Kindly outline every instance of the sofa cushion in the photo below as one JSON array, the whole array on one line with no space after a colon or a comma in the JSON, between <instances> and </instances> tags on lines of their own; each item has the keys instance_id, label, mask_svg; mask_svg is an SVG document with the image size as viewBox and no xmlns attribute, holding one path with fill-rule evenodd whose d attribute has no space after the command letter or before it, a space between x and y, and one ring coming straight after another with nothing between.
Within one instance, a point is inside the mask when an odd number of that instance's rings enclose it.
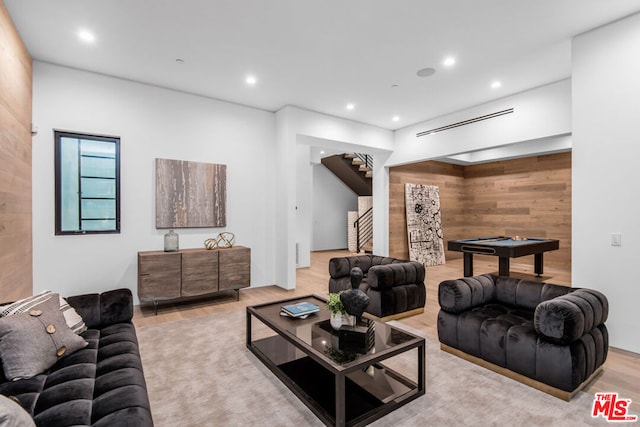
<instances>
[{"instance_id":1,"label":"sofa cushion","mask_svg":"<svg viewBox=\"0 0 640 427\"><path fill-rule=\"evenodd\" d=\"M81 337L77 335L69 328L61 311L58 294L52 294L48 299L32 307L28 312L15 314L4 318L0 318L0 354L5 377L11 381L26 378L30 378L48 369L60 359L86 346L87 342Z\"/></svg>"},{"instance_id":2,"label":"sofa cushion","mask_svg":"<svg viewBox=\"0 0 640 427\"><path fill-rule=\"evenodd\" d=\"M118 289L96 294L98 293L80 295L68 297L67 300L77 311L83 318L88 328L94 328L103 327L123 322L130 322L133 317L133 304L130 290L124 289Z\"/></svg>"},{"instance_id":3,"label":"sofa cushion","mask_svg":"<svg viewBox=\"0 0 640 427\"><path fill-rule=\"evenodd\" d=\"M552 299L558 296L564 295L574 290L570 287L528 280L523 280L508 276L494 277L496 289L496 293L495 297L498 302L512 306L517 306L526 308L530 310L534 310L540 302Z\"/></svg>"},{"instance_id":4,"label":"sofa cushion","mask_svg":"<svg viewBox=\"0 0 640 427\"><path fill-rule=\"evenodd\" d=\"M407 261L394 258L374 255L357 255L359 256L340 257L332 258L329 262L329 273L331 278L337 279L350 276L351 269L355 267L359 267L367 277L370 268L373 266L407 262Z\"/></svg>"}]
</instances>

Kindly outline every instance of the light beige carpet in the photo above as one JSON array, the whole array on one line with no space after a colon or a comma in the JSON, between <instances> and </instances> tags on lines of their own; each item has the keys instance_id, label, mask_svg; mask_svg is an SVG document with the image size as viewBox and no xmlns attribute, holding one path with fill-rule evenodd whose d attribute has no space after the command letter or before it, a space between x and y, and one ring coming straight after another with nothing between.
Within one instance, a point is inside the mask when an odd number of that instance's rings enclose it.
<instances>
[{"instance_id":1,"label":"light beige carpet","mask_svg":"<svg viewBox=\"0 0 640 427\"><path fill-rule=\"evenodd\" d=\"M230 313L137 328L138 336L154 421L157 427L170 426L318 426L323 425L309 409L272 374L245 346L245 311L239 310ZM437 338L393 322L426 338L427 393L372 424L376 426L447 426L458 425L481 426L551 426L605 425L605 420L590 418L593 395L581 392L568 403L441 351ZM397 357L396 363L401 365L407 361Z\"/></svg>"}]
</instances>

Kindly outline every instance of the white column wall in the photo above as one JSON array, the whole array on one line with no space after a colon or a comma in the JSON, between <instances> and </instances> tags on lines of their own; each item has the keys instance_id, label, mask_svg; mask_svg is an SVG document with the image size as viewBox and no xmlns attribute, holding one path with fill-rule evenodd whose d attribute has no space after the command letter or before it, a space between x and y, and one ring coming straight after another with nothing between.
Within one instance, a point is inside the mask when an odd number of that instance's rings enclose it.
<instances>
[{"instance_id":1,"label":"white column wall","mask_svg":"<svg viewBox=\"0 0 640 427\"><path fill-rule=\"evenodd\" d=\"M275 281L275 201L277 193L275 183L275 117L273 113L124 80L38 62L34 62L34 84L33 123L40 128L33 140L33 227L34 293L48 288L69 295L125 287L137 294L137 252L144 250L162 250L164 230L155 229L155 181L154 158L163 158L227 164L227 226L222 228L178 229L181 248L203 247L203 241L223 231L234 232L237 245L249 246L252 251L252 286L272 285ZM108 235L54 236L54 129L121 136L121 233Z\"/></svg>"},{"instance_id":2,"label":"white column wall","mask_svg":"<svg viewBox=\"0 0 640 427\"><path fill-rule=\"evenodd\" d=\"M635 352L640 352L640 335L637 330L640 323L640 288L637 283L636 271L640 246L640 227L638 221L640 202L637 188L640 177L637 155L637 148L640 132L640 121L637 116L640 111L640 57L636 54L640 49L640 15L636 14L630 17L576 37L573 42L573 121L572 180L573 214L572 276L574 285L599 289L607 296L610 304L609 318L607 322L611 345ZM622 247L611 247L611 233L622 233Z\"/></svg>"},{"instance_id":3,"label":"white column wall","mask_svg":"<svg viewBox=\"0 0 640 427\"><path fill-rule=\"evenodd\" d=\"M310 267L311 232L313 225L313 171L311 161L311 146L298 143L295 148L296 152L296 186L295 190L296 194L296 231L297 257L296 267Z\"/></svg>"}]
</instances>

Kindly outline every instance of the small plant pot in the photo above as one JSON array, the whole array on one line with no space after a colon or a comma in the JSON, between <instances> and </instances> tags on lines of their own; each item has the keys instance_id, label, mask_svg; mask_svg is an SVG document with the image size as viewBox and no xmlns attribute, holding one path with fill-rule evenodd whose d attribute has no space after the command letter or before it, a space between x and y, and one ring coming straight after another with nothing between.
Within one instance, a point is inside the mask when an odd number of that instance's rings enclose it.
<instances>
[{"instance_id":1,"label":"small plant pot","mask_svg":"<svg viewBox=\"0 0 640 427\"><path fill-rule=\"evenodd\" d=\"M334 330L339 330L343 323L343 317L342 313L337 312L339 313L331 313L330 322L331 325Z\"/></svg>"}]
</instances>

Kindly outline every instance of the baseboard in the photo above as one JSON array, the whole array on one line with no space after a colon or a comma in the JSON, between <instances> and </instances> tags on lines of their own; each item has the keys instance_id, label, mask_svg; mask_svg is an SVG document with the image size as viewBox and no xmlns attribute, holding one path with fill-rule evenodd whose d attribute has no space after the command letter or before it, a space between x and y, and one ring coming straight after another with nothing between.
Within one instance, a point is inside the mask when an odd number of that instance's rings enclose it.
<instances>
[{"instance_id":1,"label":"baseboard","mask_svg":"<svg viewBox=\"0 0 640 427\"><path fill-rule=\"evenodd\" d=\"M589 383L602 373L602 367L600 367L588 378L574 390L569 392L550 386L546 384L492 363L472 355L466 353L460 350L441 343L440 348L444 351L488 369L524 384L566 401L569 401Z\"/></svg>"},{"instance_id":2,"label":"baseboard","mask_svg":"<svg viewBox=\"0 0 640 427\"><path fill-rule=\"evenodd\" d=\"M366 317L368 317L381 322L385 322L393 320L396 320L415 315L419 314L424 313L424 307L416 308L417 309L409 310L404 312L398 313L383 317L378 317L369 313L366 313Z\"/></svg>"}]
</instances>

